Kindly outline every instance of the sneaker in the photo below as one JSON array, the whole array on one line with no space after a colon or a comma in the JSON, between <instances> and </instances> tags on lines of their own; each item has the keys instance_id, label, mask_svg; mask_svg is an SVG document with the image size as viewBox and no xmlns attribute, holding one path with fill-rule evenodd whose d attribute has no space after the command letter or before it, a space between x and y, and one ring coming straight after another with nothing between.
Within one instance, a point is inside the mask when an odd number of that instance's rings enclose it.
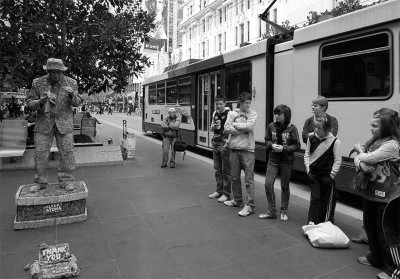
<instances>
[{"instance_id":1,"label":"sneaker","mask_svg":"<svg viewBox=\"0 0 400 279\"><path fill-rule=\"evenodd\" d=\"M277 217L277 215L269 212L261 214L257 217L260 219L276 219Z\"/></svg>"},{"instance_id":2,"label":"sneaker","mask_svg":"<svg viewBox=\"0 0 400 279\"><path fill-rule=\"evenodd\" d=\"M359 257L357 260L359 263L365 265L370 266L374 265L366 258L368 257L366 257L362 256L364 257Z\"/></svg>"},{"instance_id":3,"label":"sneaker","mask_svg":"<svg viewBox=\"0 0 400 279\"><path fill-rule=\"evenodd\" d=\"M211 194L208 196L210 199L216 199L222 196L217 192L215 192Z\"/></svg>"},{"instance_id":4,"label":"sneaker","mask_svg":"<svg viewBox=\"0 0 400 279\"><path fill-rule=\"evenodd\" d=\"M175 168L175 164L173 163L171 163L170 166L170 168Z\"/></svg>"},{"instance_id":5,"label":"sneaker","mask_svg":"<svg viewBox=\"0 0 400 279\"><path fill-rule=\"evenodd\" d=\"M237 203L234 199L226 201L223 203L227 206L232 207L237 207L241 206L241 203Z\"/></svg>"},{"instance_id":6,"label":"sneaker","mask_svg":"<svg viewBox=\"0 0 400 279\"><path fill-rule=\"evenodd\" d=\"M288 217L286 213L285 212L281 212L280 217L281 220L283 221L287 221L288 219Z\"/></svg>"},{"instance_id":7,"label":"sneaker","mask_svg":"<svg viewBox=\"0 0 400 279\"><path fill-rule=\"evenodd\" d=\"M309 221L307 225L315 225L315 223L311 221Z\"/></svg>"},{"instance_id":8,"label":"sneaker","mask_svg":"<svg viewBox=\"0 0 400 279\"><path fill-rule=\"evenodd\" d=\"M217 201L221 203L222 203L229 200L229 197L227 195L223 194Z\"/></svg>"},{"instance_id":9,"label":"sneaker","mask_svg":"<svg viewBox=\"0 0 400 279\"><path fill-rule=\"evenodd\" d=\"M161 167L162 168L166 168L168 166L166 164L162 164Z\"/></svg>"},{"instance_id":10,"label":"sneaker","mask_svg":"<svg viewBox=\"0 0 400 279\"><path fill-rule=\"evenodd\" d=\"M242 217L246 217L252 214L254 214L254 211L252 207L248 205L245 205L243 209L237 214Z\"/></svg>"},{"instance_id":11,"label":"sneaker","mask_svg":"<svg viewBox=\"0 0 400 279\"><path fill-rule=\"evenodd\" d=\"M377 274L377 278L380 279L389 279L393 278L384 272L380 272L382 273Z\"/></svg>"}]
</instances>

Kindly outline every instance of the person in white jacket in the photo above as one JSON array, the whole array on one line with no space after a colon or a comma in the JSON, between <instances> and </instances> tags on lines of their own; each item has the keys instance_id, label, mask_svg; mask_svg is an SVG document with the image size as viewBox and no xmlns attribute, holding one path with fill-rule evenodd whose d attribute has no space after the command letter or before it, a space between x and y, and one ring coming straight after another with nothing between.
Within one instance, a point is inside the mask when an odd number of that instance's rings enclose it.
<instances>
[{"instance_id":1,"label":"person in white jacket","mask_svg":"<svg viewBox=\"0 0 400 279\"><path fill-rule=\"evenodd\" d=\"M245 217L254 213L254 167L255 159L254 152L255 146L254 129L257 118L257 112L250 108L252 100L251 94L247 92L242 92L239 97L240 108L228 113L228 118L225 124L225 133L230 135L229 142L229 146L231 150L231 158L230 156L231 167L232 185L233 199L224 202L225 205L233 207L237 207L242 206L243 202L240 176L242 167L244 169L246 189L247 194L244 208L239 212L239 216Z\"/></svg>"}]
</instances>

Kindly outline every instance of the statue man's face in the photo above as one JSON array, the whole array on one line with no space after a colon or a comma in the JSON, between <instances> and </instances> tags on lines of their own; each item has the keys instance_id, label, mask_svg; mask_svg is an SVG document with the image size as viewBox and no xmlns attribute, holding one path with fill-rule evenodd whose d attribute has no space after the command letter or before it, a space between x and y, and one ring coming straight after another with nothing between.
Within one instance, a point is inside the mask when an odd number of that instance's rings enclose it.
<instances>
[{"instance_id":1,"label":"statue man's face","mask_svg":"<svg viewBox=\"0 0 400 279\"><path fill-rule=\"evenodd\" d=\"M56 83L61 79L62 71L56 70L48 70L49 78L50 83Z\"/></svg>"}]
</instances>

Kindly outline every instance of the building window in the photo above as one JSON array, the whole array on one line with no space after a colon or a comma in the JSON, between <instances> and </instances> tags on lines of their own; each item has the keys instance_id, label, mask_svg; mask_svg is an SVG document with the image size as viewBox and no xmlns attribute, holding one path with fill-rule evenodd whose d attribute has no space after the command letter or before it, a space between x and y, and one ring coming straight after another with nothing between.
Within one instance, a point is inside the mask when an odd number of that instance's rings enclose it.
<instances>
[{"instance_id":1,"label":"building window","mask_svg":"<svg viewBox=\"0 0 400 279\"><path fill-rule=\"evenodd\" d=\"M218 51L221 52L222 50L222 34L219 34L218 37Z\"/></svg>"},{"instance_id":2,"label":"building window","mask_svg":"<svg viewBox=\"0 0 400 279\"><path fill-rule=\"evenodd\" d=\"M258 22L259 20L258 33L258 37L261 37L262 33L262 22L263 22L259 17Z\"/></svg>"},{"instance_id":3,"label":"building window","mask_svg":"<svg viewBox=\"0 0 400 279\"><path fill-rule=\"evenodd\" d=\"M277 22L277 8L273 9L273 20L276 24Z\"/></svg>"},{"instance_id":4,"label":"building window","mask_svg":"<svg viewBox=\"0 0 400 279\"><path fill-rule=\"evenodd\" d=\"M343 41L327 44L321 48L320 75L320 94L328 98L380 98L388 97L392 92L391 53L392 44L389 32L384 32Z\"/></svg>"},{"instance_id":5,"label":"building window","mask_svg":"<svg viewBox=\"0 0 400 279\"><path fill-rule=\"evenodd\" d=\"M239 3L240 5L239 1L241 0L237 0L236 3L235 7L236 13L237 16L239 12Z\"/></svg>"},{"instance_id":6,"label":"building window","mask_svg":"<svg viewBox=\"0 0 400 279\"><path fill-rule=\"evenodd\" d=\"M189 48L188 51L188 55L189 59L193 58L191 56L191 48Z\"/></svg>"},{"instance_id":7,"label":"building window","mask_svg":"<svg viewBox=\"0 0 400 279\"><path fill-rule=\"evenodd\" d=\"M243 12L244 10L244 3L245 5L244 1L246 0L239 0L240 2L240 11Z\"/></svg>"},{"instance_id":8,"label":"building window","mask_svg":"<svg viewBox=\"0 0 400 279\"><path fill-rule=\"evenodd\" d=\"M206 51L205 48L205 42L202 42L202 57L205 58Z\"/></svg>"},{"instance_id":9,"label":"building window","mask_svg":"<svg viewBox=\"0 0 400 279\"><path fill-rule=\"evenodd\" d=\"M247 0L247 9L250 9L251 4L251 0Z\"/></svg>"},{"instance_id":10,"label":"building window","mask_svg":"<svg viewBox=\"0 0 400 279\"><path fill-rule=\"evenodd\" d=\"M226 20L226 11L228 8L226 5L224 8L224 23Z\"/></svg>"},{"instance_id":11,"label":"building window","mask_svg":"<svg viewBox=\"0 0 400 279\"><path fill-rule=\"evenodd\" d=\"M209 40L207 40L206 43L206 55L208 58L209 54Z\"/></svg>"},{"instance_id":12,"label":"building window","mask_svg":"<svg viewBox=\"0 0 400 279\"><path fill-rule=\"evenodd\" d=\"M206 30L205 23L205 19L203 19L202 22L202 32L204 33Z\"/></svg>"},{"instance_id":13,"label":"building window","mask_svg":"<svg viewBox=\"0 0 400 279\"><path fill-rule=\"evenodd\" d=\"M250 41L250 21L247 21L247 41Z\"/></svg>"},{"instance_id":14,"label":"building window","mask_svg":"<svg viewBox=\"0 0 400 279\"><path fill-rule=\"evenodd\" d=\"M207 1L204 1L203 3L204 7L203 5L204 9L207 5Z\"/></svg>"},{"instance_id":15,"label":"building window","mask_svg":"<svg viewBox=\"0 0 400 279\"><path fill-rule=\"evenodd\" d=\"M223 41L224 39L223 46L223 50L226 50L226 32L224 32Z\"/></svg>"},{"instance_id":16,"label":"building window","mask_svg":"<svg viewBox=\"0 0 400 279\"><path fill-rule=\"evenodd\" d=\"M223 20L222 19L222 9L218 9L218 14L219 22L221 25Z\"/></svg>"},{"instance_id":17,"label":"building window","mask_svg":"<svg viewBox=\"0 0 400 279\"><path fill-rule=\"evenodd\" d=\"M240 24L239 26L240 30L240 44L243 44L244 42L244 24Z\"/></svg>"},{"instance_id":18,"label":"building window","mask_svg":"<svg viewBox=\"0 0 400 279\"><path fill-rule=\"evenodd\" d=\"M190 5L189 10L189 14L192 15L193 10L192 9L192 5Z\"/></svg>"},{"instance_id":19,"label":"building window","mask_svg":"<svg viewBox=\"0 0 400 279\"><path fill-rule=\"evenodd\" d=\"M192 38L192 30L193 29L189 28L189 33L188 31L189 35L189 40L193 39Z\"/></svg>"},{"instance_id":20,"label":"building window","mask_svg":"<svg viewBox=\"0 0 400 279\"><path fill-rule=\"evenodd\" d=\"M235 27L235 45L238 45L238 27Z\"/></svg>"}]
</instances>

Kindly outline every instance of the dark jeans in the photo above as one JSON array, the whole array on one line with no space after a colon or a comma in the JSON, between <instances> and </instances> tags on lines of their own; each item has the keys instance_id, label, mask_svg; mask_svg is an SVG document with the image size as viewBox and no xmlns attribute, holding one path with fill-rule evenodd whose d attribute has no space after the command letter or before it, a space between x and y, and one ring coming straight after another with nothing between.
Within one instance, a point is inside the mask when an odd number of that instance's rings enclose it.
<instances>
[{"instance_id":1,"label":"dark jeans","mask_svg":"<svg viewBox=\"0 0 400 279\"><path fill-rule=\"evenodd\" d=\"M254 180L254 167L255 159L254 152L250 152L245 150L238 150L232 149L230 159L231 164L232 186L232 190L235 202L242 204L243 200L242 196L241 179L241 169L244 168L246 190L247 194L246 201L246 205L253 207L255 206L254 201L254 187L255 189Z\"/></svg>"},{"instance_id":2,"label":"dark jeans","mask_svg":"<svg viewBox=\"0 0 400 279\"><path fill-rule=\"evenodd\" d=\"M367 258L374 266L379 267L384 267L385 271L389 274L391 274L395 268L393 260L391 256L390 250L385 240L382 225L382 218L386 203L375 202L364 199L363 202L363 222L365 230L367 235L370 252L367 256Z\"/></svg>"},{"instance_id":3,"label":"dark jeans","mask_svg":"<svg viewBox=\"0 0 400 279\"><path fill-rule=\"evenodd\" d=\"M322 222L331 221L330 218L332 216L331 211L335 193L334 188L334 183L329 175L314 175L310 171L308 175L309 176L310 182L311 194L309 210L308 215L308 222L311 221L317 224Z\"/></svg>"},{"instance_id":4,"label":"dark jeans","mask_svg":"<svg viewBox=\"0 0 400 279\"><path fill-rule=\"evenodd\" d=\"M213 143L213 158L214 162L215 176L217 184L216 190L220 195L224 194L229 197L231 192L231 174L230 155L231 153L229 148L224 146L224 141L219 143Z\"/></svg>"},{"instance_id":5,"label":"dark jeans","mask_svg":"<svg viewBox=\"0 0 400 279\"><path fill-rule=\"evenodd\" d=\"M267 166L265 184L265 190L267 198L268 204L268 212L272 214L276 214L276 207L274 187L274 183L278 172L280 173L281 183L281 212L286 212L288 208L289 201L290 195L290 191L289 184L292 172L293 167L293 163L277 163L269 161Z\"/></svg>"}]
</instances>

